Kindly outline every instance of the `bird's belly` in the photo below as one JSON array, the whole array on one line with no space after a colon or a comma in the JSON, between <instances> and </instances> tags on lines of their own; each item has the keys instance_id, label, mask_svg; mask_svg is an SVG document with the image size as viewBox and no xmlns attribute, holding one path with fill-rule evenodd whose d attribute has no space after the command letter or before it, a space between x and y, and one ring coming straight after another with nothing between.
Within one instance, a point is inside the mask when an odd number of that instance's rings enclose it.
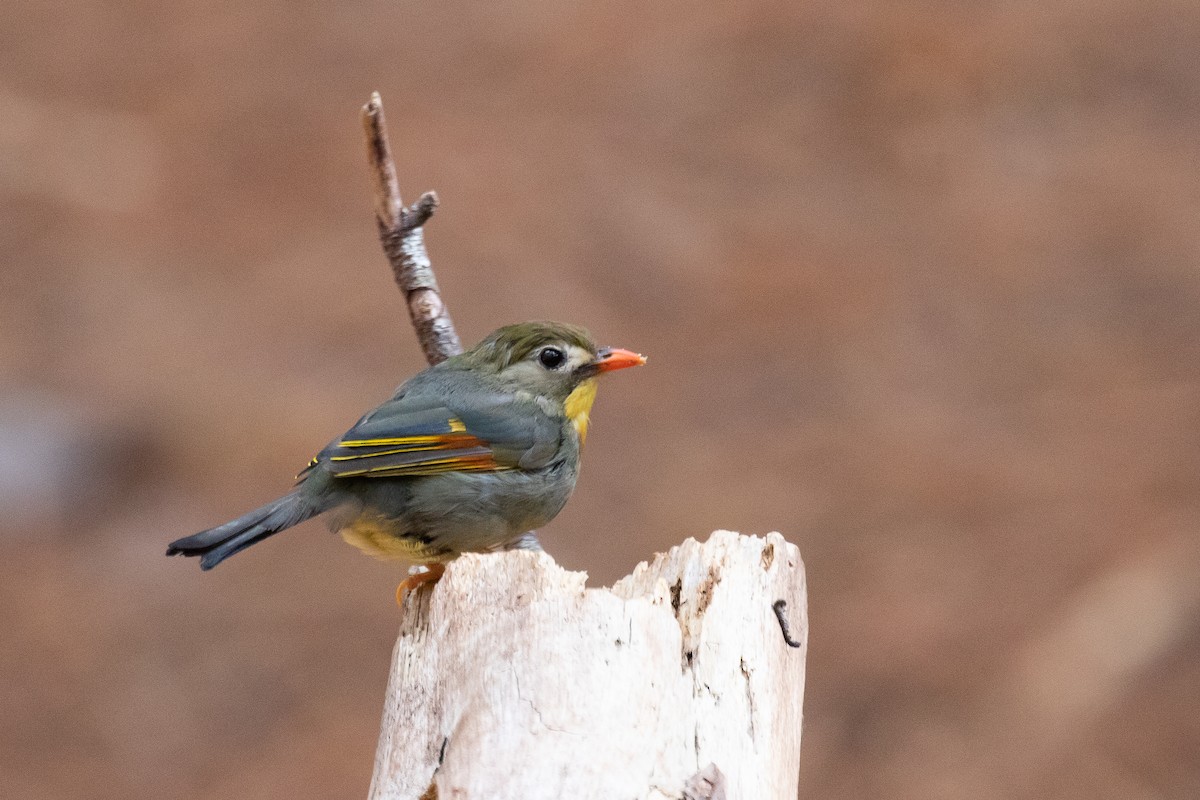
<instances>
[{"instance_id":1,"label":"bird's belly","mask_svg":"<svg viewBox=\"0 0 1200 800\"><path fill-rule=\"evenodd\" d=\"M430 562L451 560L461 553L501 550L528 530L546 524L560 511L574 488L576 471L558 465L537 472L453 473L406 481L402 492L387 479L369 479L354 512L332 522L345 540L367 554L380 559Z\"/></svg>"},{"instance_id":2,"label":"bird's belly","mask_svg":"<svg viewBox=\"0 0 1200 800\"><path fill-rule=\"evenodd\" d=\"M363 515L341 526L339 532L343 540L370 556L383 560L422 560L424 545L421 541L404 535L403 530L391 521L367 515Z\"/></svg>"}]
</instances>

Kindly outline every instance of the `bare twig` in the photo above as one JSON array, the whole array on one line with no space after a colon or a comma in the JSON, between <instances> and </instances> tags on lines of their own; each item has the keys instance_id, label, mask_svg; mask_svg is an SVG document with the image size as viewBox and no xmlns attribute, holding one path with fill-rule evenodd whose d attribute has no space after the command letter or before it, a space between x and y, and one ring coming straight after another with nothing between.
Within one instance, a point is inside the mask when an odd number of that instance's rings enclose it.
<instances>
[{"instance_id":1,"label":"bare twig","mask_svg":"<svg viewBox=\"0 0 1200 800\"><path fill-rule=\"evenodd\" d=\"M370 101L363 106L361 114L374 186L376 215L382 246L392 268L396 282L405 296L413 326L428 362L433 365L463 350L448 311L441 297L423 239L423 225L434 213L439 201L433 192L424 193L412 207L404 208L388 139L381 98L378 92L373 92Z\"/></svg>"}]
</instances>

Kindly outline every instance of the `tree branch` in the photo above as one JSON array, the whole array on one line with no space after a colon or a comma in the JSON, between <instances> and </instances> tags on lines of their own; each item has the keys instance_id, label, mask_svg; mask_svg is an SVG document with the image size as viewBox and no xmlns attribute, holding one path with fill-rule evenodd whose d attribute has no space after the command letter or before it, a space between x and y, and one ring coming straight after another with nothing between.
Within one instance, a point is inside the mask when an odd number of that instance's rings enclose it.
<instances>
[{"instance_id":1,"label":"tree branch","mask_svg":"<svg viewBox=\"0 0 1200 800\"><path fill-rule=\"evenodd\" d=\"M381 97L378 92L373 92L370 100L362 108L361 116L366 140L375 197L375 210L382 246L390 264L397 284L405 296L411 321L427 361L432 365L461 352L462 346L439 290L424 243L423 227L437 208L438 200L434 192L426 192L410 208L403 205L388 138Z\"/></svg>"}]
</instances>

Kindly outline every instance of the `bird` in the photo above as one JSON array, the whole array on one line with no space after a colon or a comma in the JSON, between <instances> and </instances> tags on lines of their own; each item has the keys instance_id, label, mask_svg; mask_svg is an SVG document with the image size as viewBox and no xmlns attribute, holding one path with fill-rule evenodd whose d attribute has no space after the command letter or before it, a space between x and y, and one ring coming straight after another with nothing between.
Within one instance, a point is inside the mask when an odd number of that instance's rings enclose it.
<instances>
[{"instance_id":1,"label":"bird","mask_svg":"<svg viewBox=\"0 0 1200 800\"><path fill-rule=\"evenodd\" d=\"M396 600L402 607L407 593L442 576L446 564L464 553L540 547L527 533L548 523L561 511L575 488L599 375L647 363L644 356L626 349L596 346L586 329L561 322L529 322L500 327L472 348L419 372L311 459L291 492L234 520L169 543L167 554L200 558L201 570L210 570L229 557L310 518L324 514L329 527L366 554L385 560L403 560L426 567L409 576L397 589Z\"/></svg>"}]
</instances>

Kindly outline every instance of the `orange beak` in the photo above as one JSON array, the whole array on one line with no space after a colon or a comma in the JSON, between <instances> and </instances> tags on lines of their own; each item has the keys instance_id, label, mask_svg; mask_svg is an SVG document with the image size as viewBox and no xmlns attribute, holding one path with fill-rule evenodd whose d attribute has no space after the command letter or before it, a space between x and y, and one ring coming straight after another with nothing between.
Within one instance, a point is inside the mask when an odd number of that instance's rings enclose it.
<instances>
[{"instance_id":1,"label":"orange beak","mask_svg":"<svg viewBox=\"0 0 1200 800\"><path fill-rule=\"evenodd\" d=\"M646 357L631 351L619 348L601 348L598 352L596 366L599 372L607 372L646 364Z\"/></svg>"}]
</instances>

